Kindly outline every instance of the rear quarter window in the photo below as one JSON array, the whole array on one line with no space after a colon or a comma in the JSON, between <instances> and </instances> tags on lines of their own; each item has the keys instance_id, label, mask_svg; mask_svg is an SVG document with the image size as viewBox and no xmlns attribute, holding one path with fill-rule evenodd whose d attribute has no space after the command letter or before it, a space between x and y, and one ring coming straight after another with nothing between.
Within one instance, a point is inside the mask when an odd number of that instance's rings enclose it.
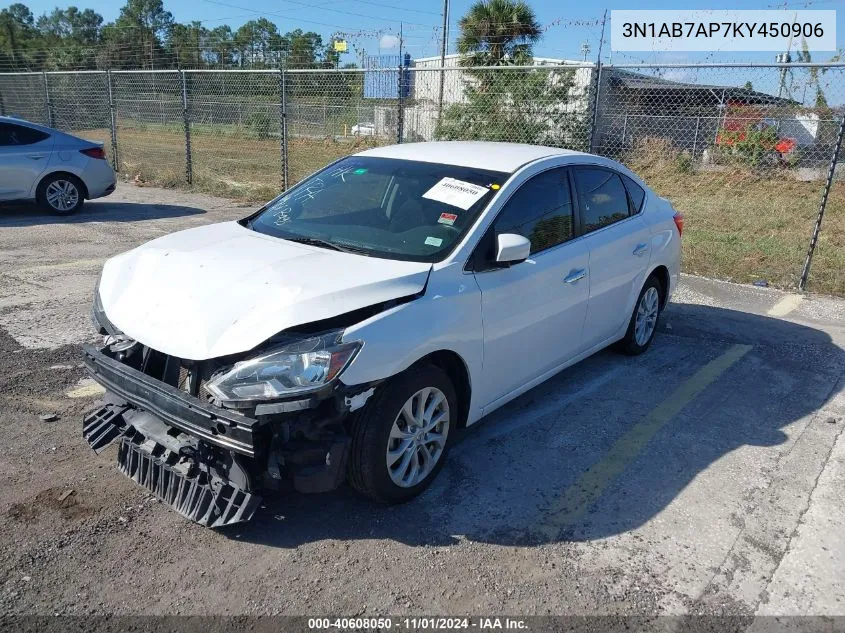
<instances>
[{"instance_id":1,"label":"rear quarter window","mask_svg":"<svg viewBox=\"0 0 845 633\"><path fill-rule=\"evenodd\" d=\"M644 203L645 195L644 189L632 179L624 174L620 174L630 197L631 209L631 214L633 215L640 212Z\"/></svg>"}]
</instances>

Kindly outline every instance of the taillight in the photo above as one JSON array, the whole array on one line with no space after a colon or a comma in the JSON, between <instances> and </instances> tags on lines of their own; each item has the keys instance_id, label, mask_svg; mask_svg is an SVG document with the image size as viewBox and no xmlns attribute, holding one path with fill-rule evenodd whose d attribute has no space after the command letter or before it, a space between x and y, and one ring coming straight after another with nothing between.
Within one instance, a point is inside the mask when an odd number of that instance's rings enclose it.
<instances>
[{"instance_id":1,"label":"taillight","mask_svg":"<svg viewBox=\"0 0 845 633\"><path fill-rule=\"evenodd\" d=\"M682 235L684 226L684 215L678 212L674 212L673 219L679 233L679 236Z\"/></svg>"},{"instance_id":2,"label":"taillight","mask_svg":"<svg viewBox=\"0 0 845 633\"><path fill-rule=\"evenodd\" d=\"M91 158L106 160L106 155L102 147L93 147L89 148L80 150L80 154L81 153Z\"/></svg>"}]
</instances>

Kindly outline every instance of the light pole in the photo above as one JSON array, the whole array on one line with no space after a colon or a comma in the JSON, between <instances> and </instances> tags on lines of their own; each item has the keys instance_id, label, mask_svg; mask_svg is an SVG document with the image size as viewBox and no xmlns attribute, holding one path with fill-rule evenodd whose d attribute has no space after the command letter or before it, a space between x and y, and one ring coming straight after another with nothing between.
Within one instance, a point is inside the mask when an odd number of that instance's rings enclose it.
<instances>
[{"instance_id":1,"label":"light pole","mask_svg":"<svg viewBox=\"0 0 845 633\"><path fill-rule=\"evenodd\" d=\"M442 33L441 44L440 75L438 107L438 125L442 114L444 92L445 68L445 58L447 49L448 33L448 20L449 0L444 0Z\"/></svg>"}]
</instances>

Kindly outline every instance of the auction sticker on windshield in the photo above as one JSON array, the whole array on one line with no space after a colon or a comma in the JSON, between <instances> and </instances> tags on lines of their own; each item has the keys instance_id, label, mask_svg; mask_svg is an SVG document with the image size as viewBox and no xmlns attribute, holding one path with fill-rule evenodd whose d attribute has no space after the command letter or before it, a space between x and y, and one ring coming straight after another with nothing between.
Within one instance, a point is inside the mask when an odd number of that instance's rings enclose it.
<instances>
[{"instance_id":1,"label":"auction sticker on windshield","mask_svg":"<svg viewBox=\"0 0 845 633\"><path fill-rule=\"evenodd\" d=\"M424 193L422 197L454 206L466 210L473 206L477 200L487 193L488 188L448 177L444 177L428 191Z\"/></svg>"}]
</instances>

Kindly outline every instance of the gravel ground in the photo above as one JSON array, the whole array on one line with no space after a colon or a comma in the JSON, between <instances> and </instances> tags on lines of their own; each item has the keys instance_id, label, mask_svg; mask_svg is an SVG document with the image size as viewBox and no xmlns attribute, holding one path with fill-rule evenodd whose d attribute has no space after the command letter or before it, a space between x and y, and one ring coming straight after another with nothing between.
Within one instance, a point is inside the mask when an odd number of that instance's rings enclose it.
<instances>
[{"instance_id":1,"label":"gravel ground","mask_svg":"<svg viewBox=\"0 0 845 633\"><path fill-rule=\"evenodd\" d=\"M421 497L400 507L378 507L344 487L324 496L284 495L267 499L252 523L214 531L187 522L116 471L113 447L97 457L81 438L81 414L96 405L98 394L80 368L80 344L94 337L88 320L91 292L104 259L167 232L247 215L248 209L223 200L183 192L121 185L110 199L90 203L79 216L59 220L25 207L0 208L0 426L4 443L0 467L0 611L6 614L364 614L596 614L845 615L843 472L845 468L845 302L685 277L648 354L634 359L603 351L541 385L461 434L437 482Z\"/></svg>"}]
</instances>

